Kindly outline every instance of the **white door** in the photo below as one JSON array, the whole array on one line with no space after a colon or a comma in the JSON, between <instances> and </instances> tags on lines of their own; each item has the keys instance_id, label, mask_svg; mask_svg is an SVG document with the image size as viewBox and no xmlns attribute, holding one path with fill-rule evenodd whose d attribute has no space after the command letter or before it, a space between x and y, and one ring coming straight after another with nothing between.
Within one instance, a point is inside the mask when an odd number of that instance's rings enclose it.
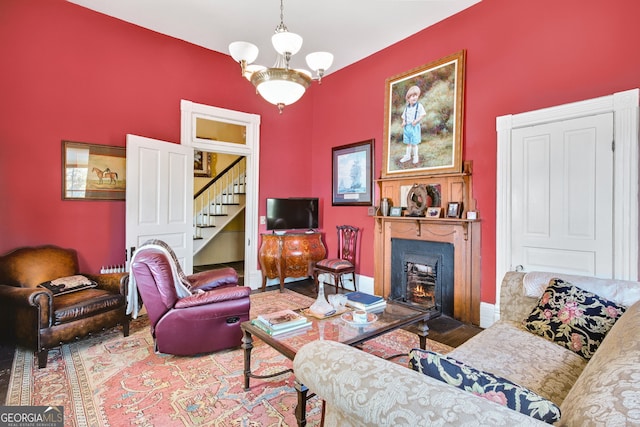
<instances>
[{"instance_id":1,"label":"white door","mask_svg":"<svg viewBox=\"0 0 640 427\"><path fill-rule=\"evenodd\" d=\"M512 214L511 229L512 268L528 271L551 271L602 277L613 277L613 149L613 112L598 115L514 129L512 134L511 169L512 186L511 209Z\"/></svg>"},{"instance_id":2,"label":"white door","mask_svg":"<svg viewBox=\"0 0 640 427\"><path fill-rule=\"evenodd\" d=\"M173 143L127 134L126 154L127 158L126 223L126 245L129 259L136 248L149 239L161 239L172 247L185 273L192 274L193 223L192 215L194 148Z\"/></svg>"}]
</instances>

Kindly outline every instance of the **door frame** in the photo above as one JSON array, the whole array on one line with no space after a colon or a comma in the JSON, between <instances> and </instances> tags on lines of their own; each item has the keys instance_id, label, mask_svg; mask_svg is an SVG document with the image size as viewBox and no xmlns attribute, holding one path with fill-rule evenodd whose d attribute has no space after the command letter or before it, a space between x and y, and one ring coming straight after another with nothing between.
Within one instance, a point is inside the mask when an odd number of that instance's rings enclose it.
<instances>
[{"instance_id":1,"label":"door frame","mask_svg":"<svg viewBox=\"0 0 640 427\"><path fill-rule=\"evenodd\" d=\"M261 275L258 269L258 209L259 187L259 136L260 116L196 103L186 100L181 100L181 144L193 147L198 150L244 156L246 160L245 233L245 286L249 285L253 289L257 289L261 284ZM241 144L197 138L195 133L197 117L210 120L244 126L246 130L246 145Z\"/></svg>"},{"instance_id":2,"label":"door frame","mask_svg":"<svg viewBox=\"0 0 640 427\"><path fill-rule=\"evenodd\" d=\"M639 151L638 146L640 90L637 88L593 99L517 114L501 116L496 118L497 142L497 197L496 220L496 294L495 319L499 318L500 293L501 283L505 273L513 269L511 262L511 241L510 237L511 223L511 170L510 165L512 140L511 135L513 129L605 113L613 112L614 122L614 182L612 211L613 219L613 278L623 280L638 280L639 258L639 227L638 223L639 207L638 193L639 187Z\"/></svg>"}]
</instances>

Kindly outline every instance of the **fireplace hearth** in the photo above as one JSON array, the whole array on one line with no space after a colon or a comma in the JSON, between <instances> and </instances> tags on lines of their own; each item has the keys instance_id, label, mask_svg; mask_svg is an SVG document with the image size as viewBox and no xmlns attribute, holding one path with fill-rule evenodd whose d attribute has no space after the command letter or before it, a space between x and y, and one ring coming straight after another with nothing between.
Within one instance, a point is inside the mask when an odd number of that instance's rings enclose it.
<instances>
[{"instance_id":1,"label":"fireplace hearth","mask_svg":"<svg viewBox=\"0 0 640 427\"><path fill-rule=\"evenodd\" d=\"M393 238L391 242L391 287L388 299L437 314L453 316L454 288L454 248L452 244L448 243Z\"/></svg>"}]
</instances>

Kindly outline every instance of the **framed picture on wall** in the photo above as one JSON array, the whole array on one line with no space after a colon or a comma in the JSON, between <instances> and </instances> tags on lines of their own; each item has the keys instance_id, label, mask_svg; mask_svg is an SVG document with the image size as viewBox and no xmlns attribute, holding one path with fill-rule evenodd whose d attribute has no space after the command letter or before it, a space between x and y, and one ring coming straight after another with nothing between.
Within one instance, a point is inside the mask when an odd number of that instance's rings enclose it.
<instances>
[{"instance_id":1,"label":"framed picture on wall","mask_svg":"<svg viewBox=\"0 0 640 427\"><path fill-rule=\"evenodd\" d=\"M386 80L385 103L385 114L382 177L387 177L461 172L462 168L462 146L465 50L459 52L393 77Z\"/></svg>"},{"instance_id":2,"label":"framed picture on wall","mask_svg":"<svg viewBox=\"0 0 640 427\"><path fill-rule=\"evenodd\" d=\"M126 149L122 147L109 146L69 141L62 141L62 200L125 200L126 192Z\"/></svg>"},{"instance_id":3,"label":"framed picture on wall","mask_svg":"<svg viewBox=\"0 0 640 427\"><path fill-rule=\"evenodd\" d=\"M210 153L198 150L194 150L194 177L211 177L211 160Z\"/></svg>"},{"instance_id":4,"label":"framed picture on wall","mask_svg":"<svg viewBox=\"0 0 640 427\"><path fill-rule=\"evenodd\" d=\"M373 185L373 176L372 172L373 164L373 148L374 140L373 139L346 145L332 148L332 205L372 205Z\"/></svg>"}]
</instances>

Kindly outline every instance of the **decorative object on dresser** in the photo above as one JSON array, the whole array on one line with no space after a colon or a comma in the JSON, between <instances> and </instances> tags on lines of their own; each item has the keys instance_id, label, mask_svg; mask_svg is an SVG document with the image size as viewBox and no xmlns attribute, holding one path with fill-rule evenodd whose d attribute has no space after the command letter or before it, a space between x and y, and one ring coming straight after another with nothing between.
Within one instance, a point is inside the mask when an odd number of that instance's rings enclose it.
<instances>
[{"instance_id":1,"label":"decorative object on dresser","mask_svg":"<svg viewBox=\"0 0 640 427\"><path fill-rule=\"evenodd\" d=\"M456 53L390 78L386 80L384 138L382 172L381 178L427 174L459 173L462 168L462 152L465 50Z\"/></svg>"},{"instance_id":2,"label":"decorative object on dresser","mask_svg":"<svg viewBox=\"0 0 640 427\"><path fill-rule=\"evenodd\" d=\"M358 227L347 225L341 225L336 227L338 240L337 241L338 248L336 257L324 259L317 262L313 270L314 279L317 291L319 285L318 278L319 274L327 274L333 277L333 284L337 293L339 287L345 288L343 282L343 275L348 274L352 276L354 290L357 290L355 275L358 237L359 229Z\"/></svg>"},{"instance_id":3,"label":"decorative object on dresser","mask_svg":"<svg viewBox=\"0 0 640 427\"><path fill-rule=\"evenodd\" d=\"M3 326L0 330L0 340L31 349L36 352L39 368L46 368L48 350L66 342L70 342L95 332L121 324L124 337L129 335L129 318L125 314L125 285L122 279L126 274L107 274L101 275L79 274L78 256L76 250L50 246L22 247L0 257L0 317ZM66 291L54 293L53 289Z\"/></svg>"},{"instance_id":4,"label":"decorative object on dresser","mask_svg":"<svg viewBox=\"0 0 640 427\"><path fill-rule=\"evenodd\" d=\"M343 206L350 205L365 205L370 206L373 202L373 160L374 140L372 139L347 145L332 148L332 205L339 205Z\"/></svg>"},{"instance_id":5,"label":"decorative object on dresser","mask_svg":"<svg viewBox=\"0 0 640 427\"><path fill-rule=\"evenodd\" d=\"M279 278L280 292L284 291L285 278L292 278L309 277L313 275L313 265L326 257L326 249L323 243L319 232L308 232L304 233L287 233L280 235L268 233L262 235L262 241L259 253L259 257L262 273L262 291L265 291L267 279Z\"/></svg>"},{"instance_id":6,"label":"decorative object on dresser","mask_svg":"<svg viewBox=\"0 0 640 427\"><path fill-rule=\"evenodd\" d=\"M151 323L150 332L154 339L156 351L163 353L184 356L207 353L240 346L242 335L240 323L249 320L251 288L238 286L238 273L231 267L209 270L187 276L183 273L171 248L162 241L149 241L138 248L132 259L129 292L134 298L129 300L130 307L137 301L136 288L139 293ZM135 319L138 310L133 310Z\"/></svg>"}]
</instances>

